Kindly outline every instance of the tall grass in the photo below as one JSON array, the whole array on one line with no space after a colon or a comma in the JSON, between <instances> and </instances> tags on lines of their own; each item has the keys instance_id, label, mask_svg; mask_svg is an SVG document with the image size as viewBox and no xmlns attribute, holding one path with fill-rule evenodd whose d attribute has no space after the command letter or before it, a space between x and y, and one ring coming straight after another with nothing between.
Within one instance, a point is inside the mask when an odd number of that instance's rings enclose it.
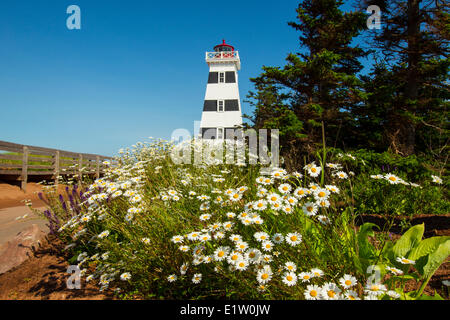
<instances>
[{"instance_id":1,"label":"tall grass","mask_svg":"<svg viewBox=\"0 0 450 320\"><path fill-rule=\"evenodd\" d=\"M375 236L369 224L358 230L356 226L351 173L342 171L340 164L326 162L326 152L314 163L307 164L296 172L287 172L281 168L273 168L271 175L261 175L259 165L193 164L175 165L170 156L173 145L162 141L140 143L124 152L117 160L117 165L108 169L105 176L82 190L66 190L72 197L68 202L54 194L48 195L52 218L58 221L58 234L66 241L73 256L70 262L79 266L87 281L96 281L102 290L115 289L124 298L134 297L175 299L180 298L198 299L211 298L255 299L390 299L401 297L396 282L385 286L379 278L375 283L367 271L370 265L402 267L393 256L390 262L383 257L383 249L392 245L386 236L381 236L379 246L373 246L367 238Z\"/></svg>"}]
</instances>

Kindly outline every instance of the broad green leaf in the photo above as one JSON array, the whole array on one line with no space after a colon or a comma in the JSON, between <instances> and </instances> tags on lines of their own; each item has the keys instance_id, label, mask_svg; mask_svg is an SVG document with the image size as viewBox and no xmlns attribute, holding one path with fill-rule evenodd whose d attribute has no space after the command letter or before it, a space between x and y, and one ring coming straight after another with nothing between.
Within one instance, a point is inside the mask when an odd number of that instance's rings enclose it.
<instances>
[{"instance_id":1,"label":"broad green leaf","mask_svg":"<svg viewBox=\"0 0 450 320\"><path fill-rule=\"evenodd\" d=\"M424 230L424 224L422 224L413 226L403 234L401 238L396 242L392 249L395 256L398 257L404 256L406 257L409 252L414 248L419 245L423 236Z\"/></svg>"},{"instance_id":2,"label":"broad green leaf","mask_svg":"<svg viewBox=\"0 0 450 320\"><path fill-rule=\"evenodd\" d=\"M430 295L423 294L415 300L445 300L444 298L439 295L439 294L435 292L436 293L432 296L428 296Z\"/></svg>"},{"instance_id":3,"label":"broad green leaf","mask_svg":"<svg viewBox=\"0 0 450 320\"><path fill-rule=\"evenodd\" d=\"M435 251L439 245L447 241L448 240L450 240L450 236L437 236L439 237L434 237L425 239L419 243L419 245L412 250L411 251L408 256L408 259L415 260L416 260L421 257L429 254Z\"/></svg>"},{"instance_id":4,"label":"broad green leaf","mask_svg":"<svg viewBox=\"0 0 450 320\"><path fill-rule=\"evenodd\" d=\"M399 276L392 276L391 279L399 281L416 280L418 280L418 276L411 274L413 275L409 274L405 274L407 275Z\"/></svg>"},{"instance_id":5,"label":"broad green leaf","mask_svg":"<svg viewBox=\"0 0 450 320\"><path fill-rule=\"evenodd\" d=\"M434 237L425 239L415 248L409 253L408 258L416 261L415 267L422 276L424 272L423 270L424 266L428 263L428 255L437 250L437 249L441 244L446 242L446 241L450 240L450 236L441 236L439 237Z\"/></svg>"},{"instance_id":6,"label":"broad green leaf","mask_svg":"<svg viewBox=\"0 0 450 320\"><path fill-rule=\"evenodd\" d=\"M372 223L364 223L360 228L358 234L357 233L357 238L359 250L359 254L360 258L367 259L368 259L372 258L375 254L375 249L372 244L368 241L368 236L374 236L373 226L378 228L378 226Z\"/></svg>"},{"instance_id":7,"label":"broad green leaf","mask_svg":"<svg viewBox=\"0 0 450 320\"><path fill-rule=\"evenodd\" d=\"M448 257L450 254L450 240L448 240L443 243L441 243L437 249L433 252L428 255L428 260L426 264L423 268L423 274L425 278L431 277L434 273L439 267Z\"/></svg>"}]
</instances>

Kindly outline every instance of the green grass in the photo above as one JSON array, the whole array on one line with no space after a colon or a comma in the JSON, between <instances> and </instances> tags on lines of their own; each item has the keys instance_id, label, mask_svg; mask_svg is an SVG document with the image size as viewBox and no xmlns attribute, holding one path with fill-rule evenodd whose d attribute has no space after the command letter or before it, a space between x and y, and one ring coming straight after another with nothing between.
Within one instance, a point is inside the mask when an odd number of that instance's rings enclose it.
<instances>
[{"instance_id":1,"label":"green grass","mask_svg":"<svg viewBox=\"0 0 450 320\"><path fill-rule=\"evenodd\" d=\"M341 179L336 173L342 169L330 168L316 159L321 174L314 178L306 168L299 168L297 174L280 171L279 177L274 176L269 184L261 185L258 165L239 166L235 165L175 165L170 158L171 145L158 141L150 144L139 144L122 155L116 166L109 169L104 177L91 184L81 197L78 188L73 194L73 202L64 202L65 208L52 188L46 190L52 214L51 219L61 238L69 245L73 258L68 262L79 265L87 279L96 282L102 290L120 289L123 298L137 295L144 298L185 299L225 298L236 299L304 299L309 297L310 285L317 285L323 292L323 298L332 288L341 299L352 292L340 283L343 276L352 276L356 282L351 288L359 298L371 297L365 289L373 274L366 272L369 265L377 265L381 271L378 283L386 286L379 298L388 299L401 292L401 298L419 298L413 294L403 295L402 283L406 276L423 282L420 274L412 267L399 265L396 261L398 251L388 251L395 246L386 233L373 233L369 224L358 230L355 224L356 214L355 201L354 186L358 177L346 172L349 178ZM303 189L308 195L296 198L299 202L288 211L277 211L275 205L265 202L266 207L258 210L257 201L263 199L271 192L283 197L280 187L287 183L292 189L286 196L295 198L294 190ZM231 252L241 244L229 238L237 234L247 248L241 250L242 258L257 248L256 258L249 257L241 259L249 264L243 271L237 270L238 265L233 263ZM325 187L332 191L326 196L330 206L319 207L314 215L303 208L306 204L317 201ZM270 252L256 237L261 231L271 238L278 234L289 240L278 243L273 240ZM386 266L403 267L404 272L401 281L388 281ZM289 287L286 262L296 266L296 284ZM314 269L320 269L324 274L304 282L300 277ZM221 262L219 256L215 257L220 247L228 247L227 259ZM204 241L198 238L190 240L194 232L206 237ZM202 277L198 284L193 283L193 278L200 273ZM301 234L301 241L296 243L292 233ZM184 239L180 244L173 240L175 235ZM270 281L264 284L264 272L268 274ZM231 188L238 199L226 193ZM167 281L170 276L176 276L176 282ZM180 268L189 265L185 274ZM287 207L287 198L282 204ZM184 244L188 250L182 251Z\"/></svg>"}]
</instances>

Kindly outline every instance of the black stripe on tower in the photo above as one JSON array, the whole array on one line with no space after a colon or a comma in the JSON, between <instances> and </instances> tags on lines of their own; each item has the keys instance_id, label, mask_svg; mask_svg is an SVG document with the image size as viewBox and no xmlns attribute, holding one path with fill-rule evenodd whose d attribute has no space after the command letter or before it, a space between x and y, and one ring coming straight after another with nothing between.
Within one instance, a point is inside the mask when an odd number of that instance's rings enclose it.
<instances>
[{"instance_id":1,"label":"black stripe on tower","mask_svg":"<svg viewBox=\"0 0 450 320\"><path fill-rule=\"evenodd\" d=\"M208 83L218 83L218 72L209 72Z\"/></svg>"}]
</instances>

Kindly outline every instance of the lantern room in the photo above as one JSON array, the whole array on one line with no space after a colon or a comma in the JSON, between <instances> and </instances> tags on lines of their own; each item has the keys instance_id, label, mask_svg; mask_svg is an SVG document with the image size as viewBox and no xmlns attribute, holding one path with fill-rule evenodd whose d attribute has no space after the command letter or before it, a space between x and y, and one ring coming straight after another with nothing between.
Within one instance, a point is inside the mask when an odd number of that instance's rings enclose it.
<instances>
[{"instance_id":1,"label":"lantern room","mask_svg":"<svg viewBox=\"0 0 450 320\"><path fill-rule=\"evenodd\" d=\"M225 39L224 41L223 39L222 44L220 44L215 46L214 49L215 52L229 52L234 51L234 47L225 43Z\"/></svg>"}]
</instances>

